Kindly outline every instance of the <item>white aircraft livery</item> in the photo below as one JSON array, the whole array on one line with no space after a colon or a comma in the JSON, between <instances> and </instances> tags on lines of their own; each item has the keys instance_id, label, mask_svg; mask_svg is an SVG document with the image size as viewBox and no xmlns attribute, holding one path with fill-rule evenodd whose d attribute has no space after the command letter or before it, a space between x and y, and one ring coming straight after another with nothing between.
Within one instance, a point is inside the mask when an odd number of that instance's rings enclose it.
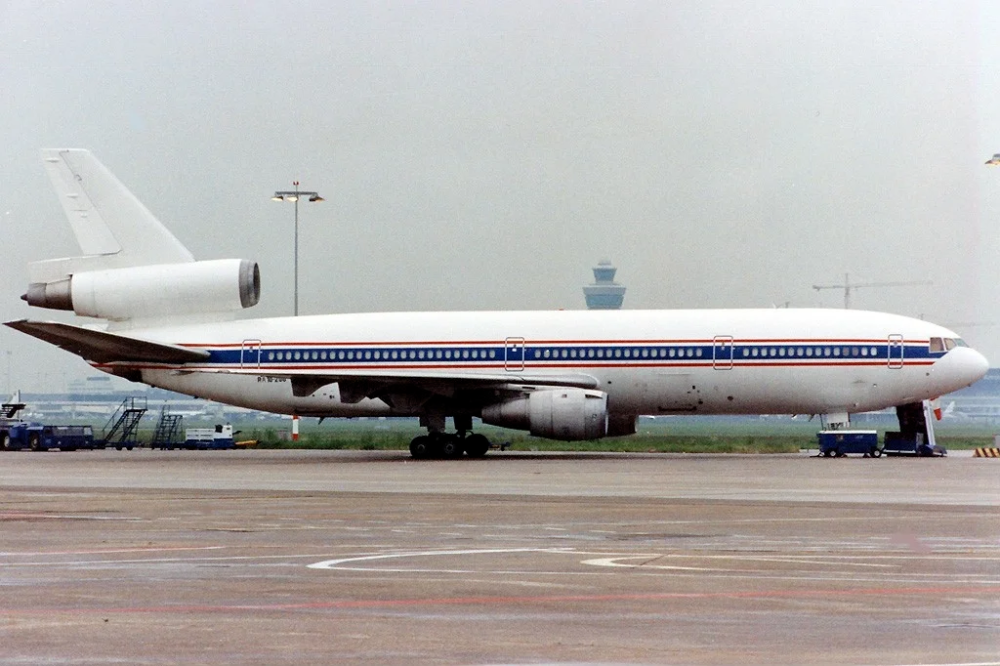
<instances>
[{"instance_id":1,"label":"white aircraft livery","mask_svg":"<svg viewBox=\"0 0 1000 666\"><path fill-rule=\"evenodd\" d=\"M18 320L6 325L81 356L97 369L138 382L235 405L278 413L317 417L417 416L429 433L416 437L409 446L414 457L482 456L491 446L486 437L472 431L473 419L558 440L588 440L634 433L639 415L716 414L811 414L844 425L852 413L896 407L902 423L928 400L972 384L986 374L988 361L951 330L922 320L875 312L815 309L377 313L247 319L235 319L235 313L258 303L261 281L256 263L240 259L199 261L88 151L76 149L43 150L44 161L84 256L30 263L30 284L23 298L30 306L66 310L103 322L82 326L50 321ZM450 416L455 432L445 431Z\"/></svg>"}]
</instances>

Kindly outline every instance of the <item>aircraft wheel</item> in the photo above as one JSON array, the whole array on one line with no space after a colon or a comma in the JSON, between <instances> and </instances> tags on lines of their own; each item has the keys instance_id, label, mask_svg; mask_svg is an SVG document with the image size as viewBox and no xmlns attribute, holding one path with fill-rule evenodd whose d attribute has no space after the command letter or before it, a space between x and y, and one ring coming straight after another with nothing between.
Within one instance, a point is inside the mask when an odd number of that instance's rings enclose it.
<instances>
[{"instance_id":1,"label":"aircraft wheel","mask_svg":"<svg viewBox=\"0 0 1000 666\"><path fill-rule=\"evenodd\" d=\"M29 448L33 451L41 451L40 437L36 434L32 434L29 438Z\"/></svg>"},{"instance_id":2,"label":"aircraft wheel","mask_svg":"<svg viewBox=\"0 0 1000 666\"><path fill-rule=\"evenodd\" d=\"M484 457L490 448L490 442L485 436L477 434L472 434L467 437L465 441L465 452L471 457Z\"/></svg>"},{"instance_id":3,"label":"aircraft wheel","mask_svg":"<svg viewBox=\"0 0 1000 666\"><path fill-rule=\"evenodd\" d=\"M443 440L439 444L442 457L451 459L460 457L463 452L463 443L457 436L445 436Z\"/></svg>"},{"instance_id":4,"label":"aircraft wheel","mask_svg":"<svg viewBox=\"0 0 1000 666\"><path fill-rule=\"evenodd\" d=\"M417 459L422 459L430 457L431 453L431 442L429 437L425 436L418 436L411 441L409 449L410 447L411 456Z\"/></svg>"}]
</instances>

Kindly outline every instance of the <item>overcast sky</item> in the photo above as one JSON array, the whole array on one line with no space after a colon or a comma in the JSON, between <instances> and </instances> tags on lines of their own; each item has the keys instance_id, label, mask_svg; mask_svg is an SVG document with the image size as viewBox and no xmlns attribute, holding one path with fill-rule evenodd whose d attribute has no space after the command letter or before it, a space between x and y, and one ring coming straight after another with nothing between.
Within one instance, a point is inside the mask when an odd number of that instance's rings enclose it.
<instances>
[{"instance_id":1,"label":"overcast sky","mask_svg":"<svg viewBox=\"0 0 1000 666\"><path fill-rule=\"evenodd\" d=\"M6 247L0 267L0 318L61 318L17 299L27 286L26 261L79 254L39 158L40 147L90 148L199 258L247 257L260 263L264 295L253 316L292 313L293 206L269 201L296 178L327 201L300 206L300 309L302 313L408 310L581 308L592 265L606 257L618 265L628 308L759 307L843 307L842 291L814 291L811 285L843 282L932 281L934 285L857 290L853 306L919 316L953 327L1000 365L1000 255L1000 171L982 163L1000 148L1000 2L741 1L561 2L207 2L190 0L109 2L4 0L0 5L0 209ZM0 387L57 388L90 370L81 360L6 328L0 331L0 350L11 351L12 378L0 357Z\"/></svg>"}]
</instances>

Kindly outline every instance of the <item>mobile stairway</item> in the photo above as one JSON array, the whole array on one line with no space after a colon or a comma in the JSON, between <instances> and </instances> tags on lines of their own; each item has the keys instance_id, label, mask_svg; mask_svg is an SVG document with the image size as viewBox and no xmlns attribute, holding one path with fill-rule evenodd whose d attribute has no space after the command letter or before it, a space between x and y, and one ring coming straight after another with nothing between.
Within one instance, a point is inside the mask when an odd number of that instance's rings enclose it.
<instances>
[{"instance_id":1,"label":"mobile stairway","mask_svg":"<svg viewBox=\"0 0 1000 666\"><path fill-rule=\"evenodd\" d=\"M156 426L151 444L151 448L158 449L172 449L180 444L180 438L182 415L170 414L168 406L164 405L161 409L159 419Z\"/></svg>"},{"instance_id":2,"label":"mobile stairway","mask_svg":"<svg viewBox=\"0 0 1000 666\"><path fill-rule=\"evenodd\" d=\"M138 425L147 410L147 404L146 399L126 398L109 419L103 429L102 439L104 447L112 446L118 450L126 449L131 450L137 445Z\"/></svg>"}]
</instances>

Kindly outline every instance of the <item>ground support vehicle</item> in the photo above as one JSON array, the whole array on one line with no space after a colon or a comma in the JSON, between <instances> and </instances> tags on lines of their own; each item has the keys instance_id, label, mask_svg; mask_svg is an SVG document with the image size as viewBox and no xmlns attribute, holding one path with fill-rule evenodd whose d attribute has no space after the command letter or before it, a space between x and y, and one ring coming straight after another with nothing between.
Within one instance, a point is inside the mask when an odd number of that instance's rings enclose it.
<instances>
[{"instance_id":1,"label":"ground support vehicle","mask_svg":"<svg viewBox=\"0 0 1000 666\"><path fill-rule=\"evenodd\" d=\"M191 449L230 449L235 448L232 425L217 425L213 428L190 428L185 431L185 440L182 448Z\"/></svg>"},{"instance_id":2,"label":"ground support vehicle","mask_svg":"<svg viewBox=\"0 0 1000 666\"><path fill-rule=\"evenodd\" d=\"M932 456L946 456L948 451L942 446L925 441L922 433L887 432L885 436L884 452L888 455L906 455L927 457Z\"/></svg>"},{"instance_id":3,"label":"ground support vehicle","mask_svg":"<svg viewBox=\"0 0 1000 666\"><path fill-rule=\"evenodd\" d=\"M860 454L866 457L881 457L883 449L879 447L877 430L828 430L819 432L817 436L820 451L820 455L828 457L840 457L850 454Z\"/></svg>"},{"instance_id":4,"label":"ground support vehicle","mask_svg":"<svg viewBox=\"0 0 1000 666\"><path fill-rule=\"evenodd\" d=\"M95 443L91 425L77 426L52 426L26 422L11 426L3 432L1 445L4 450L17 450L26 448L35 451L58 449L65 451L71 451L79 449L94 449Z\"/></svg>"},{"instance_id":5,"label":"ground support vehicle","mask_svg":"<svg viewBox=\"0 0 1000 666\"><path fill-rule=\"evenodd\" d=\"M14 403L4 403L0 409L0 449L7 451L26 449L37 451L56 449L67 451L96 448L91 425L45 425L40 423L25 421L17 418L17 414L25 407L24 403L16 402Z\"/></svg>"}]
</instances>

